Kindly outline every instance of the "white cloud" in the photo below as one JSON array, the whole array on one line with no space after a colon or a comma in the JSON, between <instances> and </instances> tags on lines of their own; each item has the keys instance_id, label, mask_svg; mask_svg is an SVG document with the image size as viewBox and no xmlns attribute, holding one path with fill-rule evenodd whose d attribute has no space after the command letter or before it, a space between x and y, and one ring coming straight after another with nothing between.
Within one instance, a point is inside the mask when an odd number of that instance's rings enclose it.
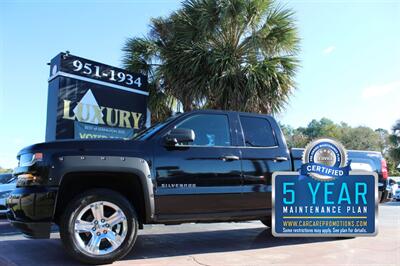
<instances>
[{"instance_id":1,"label":"white cloud","mask_svg":"<svg viewBox=\"0 0 400 266\"><path fill-rule=\"evenodd\" d=\"M387 84L374 85L367 87L362 90L362 97L366 99L385 96L391 93L391 92L400 91L400 81L394 81L396 82L385 83Z\"/></svg>"},{"instance_id":2,"label":"white cloud","mask_svg":"<svg viewBox=\"0 0 400 266\"><path fill-rule=\"evenodd\" d=\"M330 46L328 47L323 50L323 54L329 54L333 52L336 48L335 46Z\"/></svg>"}]
</instances>

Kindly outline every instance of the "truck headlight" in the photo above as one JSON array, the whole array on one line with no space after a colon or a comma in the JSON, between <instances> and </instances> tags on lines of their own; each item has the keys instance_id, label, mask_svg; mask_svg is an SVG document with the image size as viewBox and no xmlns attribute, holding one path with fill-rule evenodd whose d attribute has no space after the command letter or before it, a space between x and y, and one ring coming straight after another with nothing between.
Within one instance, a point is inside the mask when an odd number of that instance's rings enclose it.
<instances>
[{"instance_id":1,"label":"truck headlight","mask_svg":"<svg viewBox=\"0 0 400 266\"><path fill-rule=\"evenodd\" d=\"M17 183L17 187L24 186L26 186L39 185L41 180L39 176L37 176L30 174L20 174L22 175L18 175Z\"/></svg>"},{"instance_id":2,"label":"truck headlight","mask_svg":"<svg viewBox=\"0 0 400 266\"><path fill-rule=\"evenodd\" d=\"M30 153L22 154L19 159L19 166L30 166L39 161L42 161L43 159L43 153L37 152L39 153Z\"/></svg>"}]
</instances>

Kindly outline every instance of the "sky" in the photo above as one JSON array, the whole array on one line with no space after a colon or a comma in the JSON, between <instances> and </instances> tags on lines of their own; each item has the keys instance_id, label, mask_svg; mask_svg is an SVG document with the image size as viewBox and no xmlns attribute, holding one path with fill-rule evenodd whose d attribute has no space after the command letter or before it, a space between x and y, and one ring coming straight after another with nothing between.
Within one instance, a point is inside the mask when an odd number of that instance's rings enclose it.
<instances>
[{"instance_id":1,"label":"sky","mask_svg":"<svg viewBox=\"0 0 400 266\"><path fill-rule=\"evenodd\" d=\"M286 109L276 116L278 120L293 127L306 126L311 120L326 117L338 123L342 121L354 126L366 126L390 130L395 121L400 118L400 1L395 0L391 1L281 1L279 3L293 9L301 41L301 50L299 54L301 66L296 76L296 89ZM16 167L15 156L20 149L31 144L44 141L46 124L48 67L46 63L60 52L68 50L73 54L111 65L121 66L122 48L127 38L146 35L149 30L149 25L151 17L166 16L180 7L180 1L166 0L130 1L126 0L106 1L35 1L1 0L0 5L0 167Z\"/></svg>"}]
</instances>

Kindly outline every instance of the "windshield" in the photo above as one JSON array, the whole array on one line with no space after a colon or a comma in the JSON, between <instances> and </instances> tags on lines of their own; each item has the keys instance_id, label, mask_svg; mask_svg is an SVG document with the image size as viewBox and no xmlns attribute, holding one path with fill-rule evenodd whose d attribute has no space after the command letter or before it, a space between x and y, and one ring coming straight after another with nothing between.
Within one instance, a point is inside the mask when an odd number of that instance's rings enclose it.
<instances>
[{"instance_id":1,"label":"windshield","mask_svg":"<svg viewBox=\"0 0 400 266\"><path fill-rule=\"evenodd\" d=\"M157 123L152 126L137 133L132 139L135 140L144 140L148 139L152 136L158 131L177 118L180 115L176 115L176 116L169 117L169 118L162 122Z\"/></svg>"}]
</instances>

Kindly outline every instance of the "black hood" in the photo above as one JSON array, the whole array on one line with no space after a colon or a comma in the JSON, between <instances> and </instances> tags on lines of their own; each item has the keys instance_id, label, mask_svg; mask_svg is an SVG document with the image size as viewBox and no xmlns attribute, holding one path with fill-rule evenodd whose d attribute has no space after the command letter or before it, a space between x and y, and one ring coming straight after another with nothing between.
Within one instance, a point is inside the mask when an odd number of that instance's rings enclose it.
<instances>
[{"instance_id":1,"label":"black hood","mask_svg":"<svg viewBox=\"0 0 400 266\"><path fill-rule=\"evenodd\" d=\"M18 156L25 153L44 152L48 151L53 152L58 151L69 152L73 151L78 152L103 151L124 151L128 150L131 151L141 149L144 141L128 140L124 140L103 139L99 140L60 140L35 144L24 148L18 153Z\"/></svg>"}]
</instances>

